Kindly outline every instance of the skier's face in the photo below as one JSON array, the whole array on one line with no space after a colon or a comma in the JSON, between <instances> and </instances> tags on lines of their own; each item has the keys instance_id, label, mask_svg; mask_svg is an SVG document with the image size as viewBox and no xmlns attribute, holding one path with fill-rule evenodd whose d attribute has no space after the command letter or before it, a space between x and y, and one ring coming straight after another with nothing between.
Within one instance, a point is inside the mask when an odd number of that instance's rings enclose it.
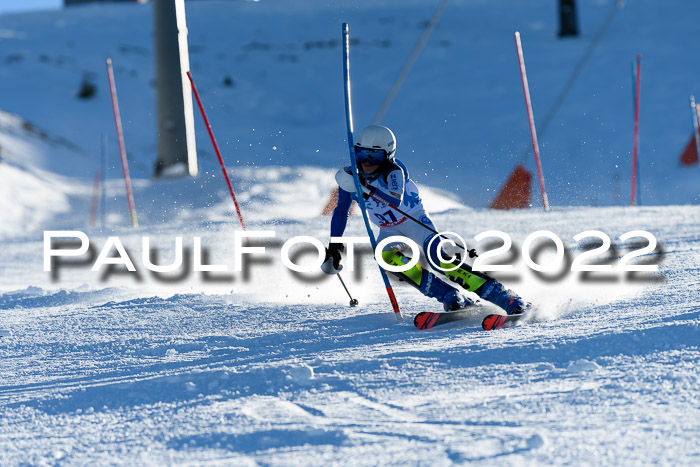
<instances>
[{"instance_id":1,"label":"skier's face","mask_svg":"<svg viewBox=\"0 0 700 467\"><path fill-rule=\"evenodd\" d=\"M362 168L363 171L367 174L371 174L375 172L381 164L387 160L387 152L380 148L366 148L359 146L354 147L356 161Z\"/></svg>"},{"instance_id":2,"label":"skier's face","mask_svg":"<svg viewBox=\"0 0 700 467\"><path fill-rule=\"evenodd\" d=\"M378 169L379 165L373 164L369 162L363 162L361 165L363 172L369 175L372 174Z\"/></svg>"}]
</instances>

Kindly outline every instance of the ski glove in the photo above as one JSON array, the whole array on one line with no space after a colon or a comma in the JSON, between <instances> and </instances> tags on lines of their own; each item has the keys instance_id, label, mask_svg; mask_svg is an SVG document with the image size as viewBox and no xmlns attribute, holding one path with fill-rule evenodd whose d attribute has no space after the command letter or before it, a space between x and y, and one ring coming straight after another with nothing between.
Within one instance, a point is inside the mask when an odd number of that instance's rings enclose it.
<instances>
[{"instance_id":1,"label":"ski glove","mask_svg":"<svg viewBox=\"0 0 700 467\"><path fill-rule=\"evenodd\" d=\"M322 271L327 274L338 274L343 267L340 263L341 259L341 252L344 251L344 245L340 243L330 243L326 250L326 255L324 263L321 266Z\"/></svg>"}]
</instances>

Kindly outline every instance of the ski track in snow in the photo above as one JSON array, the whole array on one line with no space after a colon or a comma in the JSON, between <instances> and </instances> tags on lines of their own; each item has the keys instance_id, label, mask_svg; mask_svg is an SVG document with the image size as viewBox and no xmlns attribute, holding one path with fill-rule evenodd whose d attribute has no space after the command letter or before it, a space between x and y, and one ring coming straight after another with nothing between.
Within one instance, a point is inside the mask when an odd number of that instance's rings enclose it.
<instances>
[{"instance_id":1,"label":"ski track in snow","mask_svg":"<svg viewBox=\"0 0 700 467\"><path fill-rule=\"evenodd\" d=\"M14 333L0 341L4 377L1 389L0 458L1 463L163 463L214 462L269 465L349 463L361 465L396 463L528 463L641 464L654 463L690 464L697 458L700 308L691 301L698 293L696 240L698 207L647 208L633 208L563 209L546 214L535 211L504 213L458 209L435 215L437 224L470 235L476 226L498 225L513 236L515 245L535 226L552 230L565 239L582 230L592 217L611 236L650 225L664 251L660 267L666 282L585 283L568 278L551 284L527 277L509 284L539 306L532 324L504 331L482 332L478 324L490 306L481 307L472 319L423 333L412 327L412 316L419 311L440 307L399 283L396 288L406 321L396 324L368 256L361 261L361 274L345 273L348 286L360 298L360 307L350 308L341 287L332 280L305 283L282 273L278 258L260 267L248 284L225 284L230 293L211 292L208 285L185 280L182 285L162 285L155 296L151 284L106 286L86 267L78 268L54 284L41 269L40 252L30 257L21 280L38 285L0 294L1 322ZM273 215L259 225L274 225L279 238L325 229L328 218L275 224ZM16 243L17 249L3 252L3 264L11 264L39 242ZM217 247L225 243L221 230L204 232ZM270 200L243 205L258 214ZM361 234L361 221L353 217L349 234ZM669 220L666 228L648 222L662 214ZM213 209L231 209L223 199ZM103 233L90 237L99 243ZM173 258L167 247L163 258Z\"/></svg>"}]
</instances>

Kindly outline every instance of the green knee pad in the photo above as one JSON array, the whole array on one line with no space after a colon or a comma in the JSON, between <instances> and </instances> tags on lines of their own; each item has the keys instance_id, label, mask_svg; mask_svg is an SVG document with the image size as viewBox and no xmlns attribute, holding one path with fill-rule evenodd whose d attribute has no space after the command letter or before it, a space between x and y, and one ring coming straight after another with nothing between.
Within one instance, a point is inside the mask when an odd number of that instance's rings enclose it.
<instances>
[{"instance_id":1,"label":"green knee pad","mask_svg":"<svg viewBox=\"0 0 700 467\"><path fill-rule=\"evenodd\" d=\"M418 288L420 288L422 275L423 270L419 263L406 271L400 272L392 272L396 277L407 281ZM411 261L411 258L404 255L396 250L390 250L388 251L382 251L382 257L384 262L392 266L403 266L407 264Z\"/></svg>"}]
</instances>

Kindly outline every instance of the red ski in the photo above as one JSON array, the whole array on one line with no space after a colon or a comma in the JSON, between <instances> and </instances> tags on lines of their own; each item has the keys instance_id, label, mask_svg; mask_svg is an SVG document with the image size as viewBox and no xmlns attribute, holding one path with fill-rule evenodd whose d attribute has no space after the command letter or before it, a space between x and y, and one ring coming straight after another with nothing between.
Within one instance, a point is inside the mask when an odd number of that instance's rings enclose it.
<instances>
[{"instance_id":1,"label":"red ski","mask_svg":"<svg viewBox=\"0 0 700 467\"><path fill-rule=\"evenodd\" d=\"M416 315L414 319L414 324L418 329L423 330L429 329L436 326L468 318L468 317L473 316L472 306L464 309L450 312L421 312Z\"/></svg>"},{"instance_id":2,"label":"red ski","mask_svg":"<svg viewBox=\"0 0 700 467\"><path fill-rule=\"evenodd\" d=\"M482 324L482 328L487 331L499 329L503 329L511 327L517 324L519 320L525 316L524 314L509 315L491 314L483 318Z\"/></svg>"},{"instance_id":3,"label":"red ski","mask_svg":"<svg viewBox=\"0 0 700 467\"><path fill-rule=\"evenodd\" d=\"M467 319L474 316L473 310L470 307L465 309L449 312L421 312L416 315L414 319L414 324L419 330L424 330L456 321ZM518 322L525 314L510 315L490 314L483 319L482 324L482 328L488 331L498 329L503 329L515 326Z\"/></svg>"}]
</instances>

